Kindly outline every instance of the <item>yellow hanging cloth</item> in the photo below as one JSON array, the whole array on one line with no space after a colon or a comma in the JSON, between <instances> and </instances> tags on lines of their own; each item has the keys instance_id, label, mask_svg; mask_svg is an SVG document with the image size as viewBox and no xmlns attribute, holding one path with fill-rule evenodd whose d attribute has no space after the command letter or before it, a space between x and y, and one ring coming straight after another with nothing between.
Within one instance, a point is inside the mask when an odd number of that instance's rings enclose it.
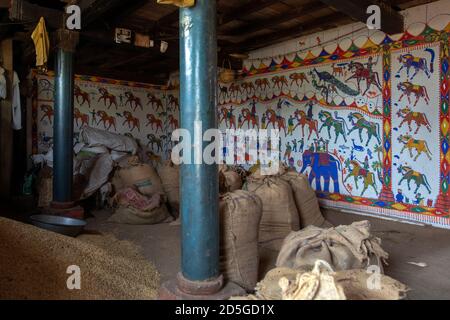
<instances>
[{"instance_id":1,"label":"yellow hanging cloth","mask_svg":"<svg viewBox=\"0 0 450 320\"><path fill-rule=\"evenodd\" d=\"M180 7L191 7L195 5L195 0L157 0L157 3L162 4L171 4Z\"/></svg>"},{"instance_id":2,"label":"yellow hanging cloth","mask_svg":"<svg viewBox=\"0 0 450 320\"><path fill-rule=\"evenodd\" d=\"M31 36L35 46L36 56L36 65L41 71L46 71L50 45L49 37L46 28L45 21L43 17L41 17L38 24L33 32Z\"/></svg>"}]
</instances>

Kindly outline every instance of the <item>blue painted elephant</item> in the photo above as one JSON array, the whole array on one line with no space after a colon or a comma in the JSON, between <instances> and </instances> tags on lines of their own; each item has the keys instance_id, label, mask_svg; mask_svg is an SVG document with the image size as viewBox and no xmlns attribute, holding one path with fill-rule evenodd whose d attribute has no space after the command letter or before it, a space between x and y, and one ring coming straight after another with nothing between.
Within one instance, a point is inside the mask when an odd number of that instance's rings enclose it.
<instances>
[{"instance_id":1,"label":"blue painted elephant","mask_svg":"<svg viewBox=\"0 0 450 320\"><path fill-rule=\"evenodd\" d=\"M324 177L324 185L323 192L329 192L330 180L331 178L333 180L334 188L334 193L339 193L339 182L338 175L341 169L341 164L339 160L334 156L328 153L324 152L313 152L308 150L303 153L303 165L301 171L302 174L308 167L311 167L311 171L309 175L309 183L312 185L313 180L315 180L316 186L316 191L322 191L321 182L321 178Z\"/></svg>"}]
</instances>

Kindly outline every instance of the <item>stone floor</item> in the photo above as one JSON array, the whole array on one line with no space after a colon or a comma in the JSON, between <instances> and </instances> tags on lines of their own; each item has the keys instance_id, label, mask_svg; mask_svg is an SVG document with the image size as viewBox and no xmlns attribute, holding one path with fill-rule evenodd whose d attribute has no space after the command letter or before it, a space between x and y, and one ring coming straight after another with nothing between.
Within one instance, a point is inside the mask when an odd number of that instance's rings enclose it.
<instances>
[{"instance_id":1,"label":"stone floor","mask_svg":"<svg viewBox=\"0 0 450 320\"><path fill-rule=\"evenodd\" d=\"M373 234L381 238L383 247L390 254L389 265L385 269L386 274L408 285L411 289L408 295L408 299L450 299L450 231L432 228L361 216L329 210L325 210L324 213L329 221L335 225L352 223L353 221L366 220L371 220ZM162 281L174 278L180 267L180 227L167 224L148 226L134 226L113 224L106 221L110 213L106 211L94 212L95 218L88 219L88 232L112 233L120 239L126 239L142 246L144 255L155 264L162 276ZM263 249L261 256L260 276L263 277L265 273L273 267L277 256L277 252ZM426 263L427 267L418 267L407 262L421 262Z\"/></svg>"}]
</instances>

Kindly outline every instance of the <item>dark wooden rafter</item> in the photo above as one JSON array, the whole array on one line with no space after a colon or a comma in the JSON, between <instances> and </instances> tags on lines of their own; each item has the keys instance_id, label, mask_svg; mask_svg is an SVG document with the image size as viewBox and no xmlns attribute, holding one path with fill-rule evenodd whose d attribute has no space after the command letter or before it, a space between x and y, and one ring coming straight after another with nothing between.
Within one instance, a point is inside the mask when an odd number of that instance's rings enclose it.
<instances>
[{"instance_id":1,"label":"dark wooden rafter","mask_svg":"<svg viewBox=\"0 0 450 320\"><path fill-rule=\"evenodd\" d=\"M220 25L224 25L232 21L241 19L241 18L246 16L252 13L260 11L274 4L280 2L277 0L253 0L244 5L240 6L225 13L219 16L218 21Z\"/></svg>"},{"instance_id":2,"label":"dark wooden rafter","mask_svg":"<svg viewBox=\"0 0 450 320\"><path fill-rule=\"evenodd\" d=\"M241 26L233 29L226 32L226 34L232 36L236 36L244 34L250 34L258 31L262 29L271 28L278 26L278 25L292 20L312 13L318 10L326 8L326 5L319 2L312 2L303 6L291 9L279 15L279 16L261 19L257 21L248 22L245 26Z\"/></svg>"},{"instance_id":3,"label":"dark wooden rafter","mask_svg":"<svg viewBox=\"0 0 450 320\"><path fill-rule=\"evenodd\" d=\"M403 16L392 8L387 2L368 0L360 0L356 1L352 0L319 0L342 13L352 18L352 19L366 23L369 16L366 11L369 6L375 4L379 5L381 10L381 31L389 34L404 33L404 20Z\"/></svg>"},{"instance_id":4,"label":"dark wooden rafter","mask_svg":"<svg viewBox=\"0 0 450 320\"><path fill-rule=\"evenodd\" d=\"M338 23L344 20L348 20L348 18L340 13L334 13L329 15L316 19L309 23L300 23L292 27L282 29L266 35L256 36L236 45L236 49L240 49L244 51L249 51L267 46L287 39L301 36L313 30L320 28L327 28L332 27Z\"/></svg>"}]
</instances>

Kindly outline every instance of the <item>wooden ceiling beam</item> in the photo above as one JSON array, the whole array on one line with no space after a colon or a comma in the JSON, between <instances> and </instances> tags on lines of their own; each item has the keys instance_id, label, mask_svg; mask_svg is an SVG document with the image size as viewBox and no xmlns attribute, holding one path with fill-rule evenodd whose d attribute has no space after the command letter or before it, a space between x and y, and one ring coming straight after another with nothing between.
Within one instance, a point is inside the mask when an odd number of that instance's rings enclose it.
<instances>
[{"instance_id":1,"label":"wooden ceiling beam","mask_svg":"<svg viewBox=\"0 0 450 320\"><path fill-rule=\"evenodd\" d=\"M254 0L246 4L230 10L230 11L220 15L218 20L220 25L224 25L234 20L238 20L248 15L262 10L274 4L280 2L277 0Z\"/></svg>"},{"instance_id":2,"label":"wooden ceiling beam","mask_svg":"<svg viewBox=\"0 0 450 320\"><path fill-rule=\"evenodd\" d=\"M310 31L314 30L318 28L326 28L334 26L341 21L348 20L348 17L339 13L334 13L329 15L316 19L309 23L300 23L295 26L284 29L278 30L272 33L265 35L257 36L249 39L237 44L235 49L247 52L253 50L271 45L277 43L281 42L288 39L299 37Z\"/></svg>"},{"instance_id":3,"label":"wooden ceiling beam","mask_svg":"<svg viewBox=\"0 0 450 320\"><path fill-rule=\"evenodd\" d=\"M356 1L352 0L319 0L322 2L357 21L366 23L369 16L366 11L369 6L375 4L373 0L360 0ZM398 12L393 9L387 2L384 2L379 4L381 11L381 31L389 34L404 33L404 17Z\"/></svg>"},{"instance_id":4,"label":"wooden ceiling beam","mask_svg":"<svg viewBox=\"0 0 450 320\"><path fill-rule=\"evenodd\" d=\"M246 26L235 28L227 32L226 34L232 36L239 36L243 34L250 34L258 31L262 29L269 29L278 26L278 25L301 17L312 13L318 10L326 8L327 6L319 2L312 2L303 6L284 12L278 16L261 19L256 21L252 21L246 24Z\"/></svg>"}]
</instances>

